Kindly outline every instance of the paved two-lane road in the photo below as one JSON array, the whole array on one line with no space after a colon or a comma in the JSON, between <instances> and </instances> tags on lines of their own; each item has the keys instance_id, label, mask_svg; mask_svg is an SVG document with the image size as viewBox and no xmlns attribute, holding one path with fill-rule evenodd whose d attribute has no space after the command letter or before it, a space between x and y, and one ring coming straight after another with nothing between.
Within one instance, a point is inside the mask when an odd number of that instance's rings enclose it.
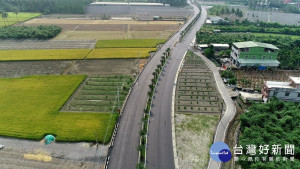
<instances>
[{"instance_id":1,"label":"paved two-lane road","mask_svg":"<svg viewBox=\"0 0 300 169\"><path fill-rule=\"evenodd\" d=\"M147 159L147 168L152 169L174 169L175 167L173 151L172 138L171 108L172 102L172 95L175 76L181 61L183 58L186 51L190 48L190 44L195 37L196 33L204 22L207 16L206 11L203 7L202 12L200 17L193 27L191 29L182 42L178 43L172 50L170 59L167 63L164 69L156 88L156 92L154 96L153 105L151 113L148 138ZM199 9L193 4L194 11L199 12Z\"/></svg>"},{"instance_id":2,"label":"paved two-lane road","mask_svg":"<svg viewBox=\"0 0 300 169\"><path fill-rule=\"evenodd\" d=\"M120 122L118 131L115 139L114 146L112 150L109 163L108 168L113 169L135 169L138 161L138 154L137 147L139 144L139 132L141 129L141 120L143 116L145 105L146 105L147 93L149 90L148 86L151 82L152 77L152 73L155 69L156 65L160 64L160 58L163 54L167 48L172 48L179 39L180 33L191 21L196 15L197 11L196 10L193 17L189 20L187 24L183 26L181 30L178 32L163 45L161 49L157 52L145 67L142 73L141 73L137 82L133 87L132 91L128 99ZM189 43L186 42L179 44L177 48L173 53L177 51L181 51L181 46L185 51L188 47ZM193 30L193 37L195 34L195 30ZM192 36L191 37L189 33L189 40ZM166 99L171 101L171 98ZM169 143L172 144L172 142Z\"/></svg>"},{"instance_id":3,"label":"paved two-lane road","mask_svg":"<svg viewBox=\"0 0 300 169\"><path fill-rule=\"evenodd\" d=\"M213 62L212 62L204 56L199 52L194 52L198 55L206 62L212 71L214 75L215 80L217 84L218 89L226 105L226 109L217 127L214 139L214 142L224 141L226 136L227 129L230 122L234 116L236 112L236 108L233 102L226 89L221 77L219 73L219 68L215 66ZM207 168L208 169L216 169L220 168L221 163L214 161L211 157Z\"/></svg>"}]
</instances>

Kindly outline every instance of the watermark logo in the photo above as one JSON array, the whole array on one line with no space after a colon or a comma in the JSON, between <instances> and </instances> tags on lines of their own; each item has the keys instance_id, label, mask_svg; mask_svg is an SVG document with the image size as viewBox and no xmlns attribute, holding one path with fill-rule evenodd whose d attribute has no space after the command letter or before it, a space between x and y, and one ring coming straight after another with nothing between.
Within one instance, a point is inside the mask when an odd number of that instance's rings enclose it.
<instances>
[{"instance_id":1,"label":"watermark logo","mask_svg":"<svg viewBox=\"0 0 300 169\"><path fill-rule=\"evenodd\" d=\"M226 143L222 142L215 142L210 148L210 155L212 159L218 162L228 162L231 158L232 157L229 147Z\"/></svg>"}]
</instances>

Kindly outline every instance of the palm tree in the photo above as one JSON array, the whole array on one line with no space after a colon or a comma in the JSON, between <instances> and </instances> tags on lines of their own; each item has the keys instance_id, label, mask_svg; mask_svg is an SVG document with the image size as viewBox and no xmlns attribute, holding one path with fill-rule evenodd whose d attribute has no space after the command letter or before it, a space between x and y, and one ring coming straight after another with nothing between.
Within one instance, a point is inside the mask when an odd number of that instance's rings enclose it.
<instances>
[{"instance_id":1,"label":"palm tree","mask_svg":"<svg viewBox=\"0 0 300 169\"><path fill-rule=\"evenodd\" d=\"M2 19L6 20L4 19L6 19L7 23L8 21L7 22L8 13L4 10L1 11ZM5 24L6 26L6 23Z\"/></svg>"},{"instance_id":2,"label":"palm tree","mask_svg":"<svg viewBox=\"0 0 300 169\"><path fill-rule=\"evenodd\" d=\"M19 22L18 18L19 10L16 6L15 8L14 6L13 11L17 18L18 23Z\"/></svg>"}]
</instances>

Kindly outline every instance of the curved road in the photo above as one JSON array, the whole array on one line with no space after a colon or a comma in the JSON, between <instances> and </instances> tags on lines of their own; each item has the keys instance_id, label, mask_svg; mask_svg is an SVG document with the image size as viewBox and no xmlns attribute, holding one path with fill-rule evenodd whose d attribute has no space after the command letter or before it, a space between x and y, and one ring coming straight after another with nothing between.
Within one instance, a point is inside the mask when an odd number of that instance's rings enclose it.
<instances>
[{"instance_id":1,"label":"curved road","mask_svg":"<svg viewBox=\"0 0 300 169\"><path fill-rule=\"evenodd\" d=\"M195 37L197 31L205 21L207 15L206 10L202 7L202 13L200 17L190 31L185 37L183 41L177 44L172 50L170 58L167 63L159 80L155 95L154 94L153 106L151 109L151 114L148 135L147 162L147 168L152 169L174 169L175 167L173 150L172 137L171 109L172 101L172 95L175 76L181 61L183 58L186 51L190 48L190 44ZM199 9L194 5L193 5L195 13L199 13Z\"/></svg>"},{"instance_id":2,"label":"curved road","mask_svg":"<svg viewBox=\"0 0 300 169\"><path fill-rule=\"evenodd\" d=\"M149 62L141 73L137 81L133 87L130 95L128 99L125 107L123 113L112 150L109 163L108 168L113 169L135 169L138 161L138 154L137 147L139 144L139 132L141 129L141 120L143 116L145 105L146 105L147 93L149 89L148 85L151 83L152 73L160 62L160 58L163 54L167 48L172 48L176 43L179 39L180 33L192 20L197 14L198 8L193 5L194 10L196 10L193 17L183 26L179 32L178 32L164 44L160 50L159 49ZM176 55L171 55L172 58L169 64L174 62L177 67L180 60L183 56L179 55L184 53L188 48L189 44L195 36L196 30L194 27L193 29L187 36L187 40L179 44L174 48L172 53L179 53ZM174 79L173 73L170 77L169 81L172 82L170 88L171 90ZM167 102L171 102L171 97L167 98L162 99ZM177 68L175 67L170 71L176 73ZM169 111L168 121L171 121L171 114ZM167 67L171 68L171 65L167 66ZM168 144L172 144L171 140ZM172 156L172 151L170 155Z\"/></svg>"},{"instance_id":3,"label":"curved road","mask_svg":"<svg viewBox=\"0 0 300 169\"><path fill-rule=\"evenodd\" d=\"M225 138L227 130L229 123L232 119L234 116L236 112L236 108L233 102L226 89L221 77L219 73L219 68L215 66L213 62L208 59L199 52L195 52L195 54L196 54L202 58L208 65L212 71L214 75L215 80L217 84L218 89L226 105L226 109L218 125L215 133L214 142L225 141ZM211 157L207 168L208 169L216 169L220 168L222 163L214 161Z\"/></svg>"}]
</instances>

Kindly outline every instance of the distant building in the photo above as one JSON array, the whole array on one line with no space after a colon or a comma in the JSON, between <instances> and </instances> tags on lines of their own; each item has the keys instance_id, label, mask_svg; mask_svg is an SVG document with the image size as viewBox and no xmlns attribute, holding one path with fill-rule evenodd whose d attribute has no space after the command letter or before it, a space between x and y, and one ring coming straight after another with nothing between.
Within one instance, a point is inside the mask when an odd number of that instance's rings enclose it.
<instances>
[{"instance_id":1,"label":"distant building","mask_svg":"<svg viewBox=\"0 0 300 169\"><path fill-rule=\"evenodd\" d=\"M205 23L208 24L212 24L212 23L208 18Z\"/></svg>"},{"instance_id":2,"label":"distant building","mask_svg":"<svg viewBox=\"0 0 300 169\"><path fill-rule=\"evenodd\" d=\"M240 91L239 94L241 99L244 103L248 103L252 101L257 102L261 102L262 100L262 94L256 93L252 93L244 92Z\"/></svg>"},{"instance_id":3,"label":"distant building","mask_svg":"<svg viewBox=\"0 0 300 169\"><path fill-rule=\"evenodd\" d=\"M206 22L210 23L211 22L213 24L226 24L230 22L220 17L216 16L211 16L209 17L208 18Z\"/></svg>"},{"instance_id":4,"label":"distant building","mask_svg":"<svg viewBox=\"0 0 300 169\"><path fill-rule=\"evenodd\" d=\"M300 81L300 77L289 77L289 81L287 82L270 81L266 81L264 84L262 91L262 95L263 99L267 99L272 97L274 96L281 100L286 101L296 102L300 102L300 85L299 87Z\"/></svg>"},{"instance_id":5,"label":"distant building","mask_svg":"<svg viewBox=\"0 0 300 169\"><path fill-rule=\"evenodd\" d=\"M234 65L239 68L248 66L267 67L278 67L280 63L277 59L278 53L279 48L271 44L248 41L246 42L241 42L233 43L232 48L231 56L231 60Z\"/></svg>"},{"instance_id":6,"label":"distant building","mask_svg":"<svg viewBox=\"0 0 300 169\"><path fill-rule=\"evenodd\" d=\"M197 46L199 50L203 50L207 48L211 45L212 46L213 46L215 50L224 50L229 49L229 44L209 44L209 45L207 44L200 44Z\"/></svg>"},{"instance_id":7,"label":"distant building","mask_svg":"<svg viewBox=\"0 0 300 169\"><path fill-rule=\"evenodd\" d=\"M107 6L171 6L168 4L164 5L163 3L147 3L139 2L141 3L137 2L128 3L122 2L94 2L89 5Z\"/></svg>"},{"instance_id":8,"label":"distant building","mask_svg":"<svg viewBox=\"0 0 300 169\"><path fill-rule=\"evenodd\" d=\"M216 50L224 50L229 49L230 45L229 47L229 44L211 44L214 48Z\"/></svg>"}]
</instances>

